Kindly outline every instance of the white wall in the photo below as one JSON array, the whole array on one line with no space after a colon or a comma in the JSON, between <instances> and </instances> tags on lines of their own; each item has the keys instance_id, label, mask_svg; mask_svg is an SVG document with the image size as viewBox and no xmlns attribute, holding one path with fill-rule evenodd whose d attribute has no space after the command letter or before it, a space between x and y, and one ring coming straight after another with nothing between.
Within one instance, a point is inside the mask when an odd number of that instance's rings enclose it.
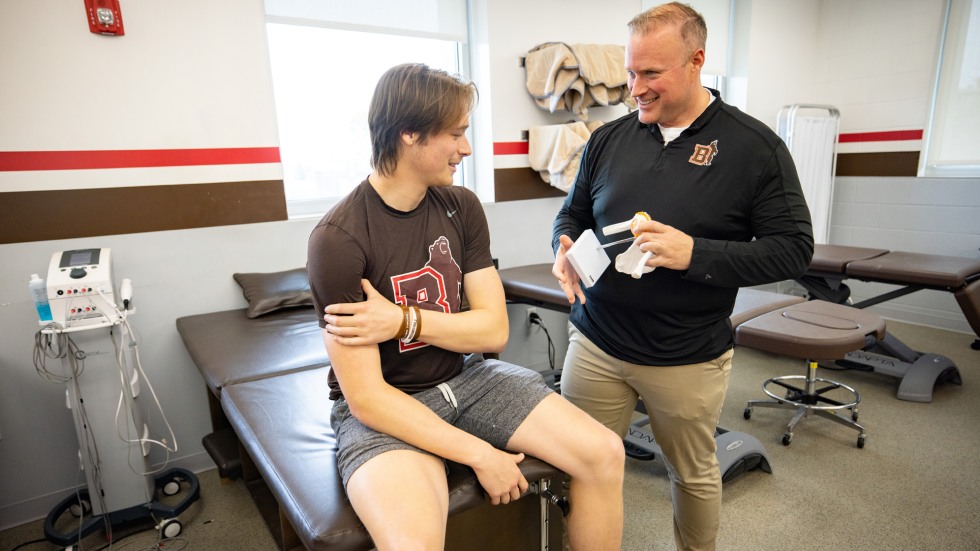
<instances>
[{"instance_id":1,"label":"white wall","mask_svg":"<svg viewBox=\"0 0 980 551\"><path fill-rule=\"evenodd\" d=\"M779 108L795 103L824 104L839 107L841 133L923 130L927 123L932 81L935 73L945 0L822 0L818 2L771 0L741 0L734 3L733 76L727 100L774 128ZM980 241L980 179L962 179L843 177L835 180L830 230L830 243L978 258ZM872 308L887 317L964 332L972 332L951 294L925 290ZM840 143L838 153L921 150L922 140ZM895 288L851 281L856 301Z\"/></svg>"},{"instance_id":2,"label":"white wall","mask_svg":"<svg viewBox=\"0 0 980 551\"><path fill-rule=\"evenodd\" d=\"M546 199L490 204L485 205L491 236L491 250L501 268L553 262L550 241L552 222L562 202L561 198ZM499 356L503 360L540 371L553 368L549 363L547 335L538 327L528 327L526 320L526 306L511 303L508 307L510 322L510 337L507 349ZM567 315L537 308L556 349L555 360L559 369L567 348Z\"/></svg>"},{"instance_id":3,"label":"white wall","mask_svg":"<svg viewBox=\"0 0 980 551\"><path fill-rule=\"evenodd\" d=\"M774 128L778 111L784 105L794 103L816 103L811 94L813 78L812 62L815 54L816 23L820 2L768 0L749 0L734 2L735 24L733 43L732 102L747 113Z\"/></svg>"},{"instance_id":4,"label":"white wall","mask_svg":"<svg viewBox=\"0 0 980 551\"><path fill-rule=\"evenodd\" d=\"M5 83L0 94L0 151L152 150L279 146L261 0L171 0L163 4L144 2L124 3L121 8L126 35L110 37L89 33L84 1L66 3L55 0L31 2L0 2L0 63ZM280 163L263 164L125 169L9 172L0 170L0 191L18 191L283 179Z\"/></svg>"},{"instance_id":5,"label":"white wall","mask_svg":"<svg viewBox=\"0 0 980 551\"><path fill-rule=\"evenodd\" d=\"M30 273L45 274L53 252L82 248L108 247L112 250L114 274L117 286L123 277L132 279L136 314L130 320L141 338L140 351L143 368L154 387L177 438L178 448L171 465L196 471L213 466L199 442L211 429L204 383L176 335L175 320L184 315L243 307L246 303L231 276L234 272L275 271L305 265L306 240L314 221L308 220L190 230L172 231L5 245L0 245L0 333L4 336L0 356L0 471L6 475L0 478L0 529L43 516L75 486L78 448L70 411L65 408L65 386L45 381L35 371L32 358L37 316L25 286ZM149 423L154 435L166 434L157 417ZM165 459L156 449L149 458L154 465Z\"/></svg>"},{"instance_id":6,"label":"white wall","mask_svg":"<svg viewBox=\"0 0 980 551\"><path fill-rule=\"evenodd\" d=\"M980 178L895 178L837 177L835 184L831 223L831 243L970 258L980 258ZM967 333L973 333L952 293L938 291L921 291L872 307L873 311L885 317ZM853 298L857 302L893 290L893 286L849 280Z\"/></svg>"},{"instance_id":7,"label":"white wall","mask_svg":"<svg viewBox=\"0 0 980 551\"><path fill-rule=\"evenodd\" d=\"M733 69L729 101L774 128L779 108L796 103L835 105L841 112L841 133L899 130L922 130L927 123L931 87L935 73L945 0L822 0L818 1L740 0L734 3ZM878 151L918 151L922 140L907 140L899 142L844 143L837 149L843 153Z\"/></svg>"},{"instance_id":8,"label":"white wall","mask_svg":"<svg viewBox=\"0 0 980 551\"><path fill-rule=\"evenodd\" d=\"M924 129L928 121L928 111L935 74L945 0L867 0L860 2L844 0L822 0L818 16L812 97L838 107L841 112L841 133L915 129ZM898 142L842 144L839 150L844 153L878 151L918 151L921 147L921 139Z\"/></svg>"}]
</instances>

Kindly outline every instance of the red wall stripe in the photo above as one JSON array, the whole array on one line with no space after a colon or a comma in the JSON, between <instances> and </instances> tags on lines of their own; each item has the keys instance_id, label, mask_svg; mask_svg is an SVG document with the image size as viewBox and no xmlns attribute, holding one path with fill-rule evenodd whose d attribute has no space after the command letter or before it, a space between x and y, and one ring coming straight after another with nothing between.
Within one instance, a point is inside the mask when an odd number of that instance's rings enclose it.
<instances>
[{"instance_id":1,"label":"red wall stripe","mask_svg":"<svg viewBox=\"0 0 980 551\"><path fill-rule=\"evenodd\" d=\"M518 142L494 142L493 149L495 155L513 155L528 154L529 150L528 141L520 141Z\"/></svg>"},{"instance_id":2,"label":"red wall stripe","mask_svg":"<svg viewBox=\"0 0 980 551\"><path fill-rule=\"evenodd\" d=\"M898 131L864 132L852 133L843 133L839 135L838 143L866 142L893 141L920 140L923 136L923 130L900 130Z\"/></svg>"},{"instance_id":3,"label":"red wall stripe","mask_svg":"<svg viewBox=\"0 0 980 551\"><path fill-rule=\"evenodd\" d=\"M269 163L277 163L281 161L279 147L258 147L251 148L172 149L160 150L112 150L0 152L0 172L7 171L64 170L158 167L177 166L242 164Z\"/></svg>"}]
</instances>

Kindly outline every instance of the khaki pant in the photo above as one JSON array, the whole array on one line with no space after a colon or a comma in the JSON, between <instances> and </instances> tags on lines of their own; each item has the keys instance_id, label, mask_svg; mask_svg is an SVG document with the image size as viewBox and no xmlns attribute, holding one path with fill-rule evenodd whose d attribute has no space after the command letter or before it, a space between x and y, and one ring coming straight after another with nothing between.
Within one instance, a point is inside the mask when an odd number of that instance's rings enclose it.
<instances>
[{"instance_id":1,"label":"khaki pant","mask_svg":"<svg viewBox=\"0 0 980 551\"><path fill-rule=\"evenodd\" d=\"M625 438L639 396L649 415L652 433L663 454L669 474L674 515L674 536L679 550L713 550L718 529L722 494L722 483L716 453L715 432L727 390L733 352L729 350L714 360L702 363L676 366L646 366L620 361L602 351L569 323L569 345L561 378L561 394L609 428Z\"/></svg>"}]
</instances>

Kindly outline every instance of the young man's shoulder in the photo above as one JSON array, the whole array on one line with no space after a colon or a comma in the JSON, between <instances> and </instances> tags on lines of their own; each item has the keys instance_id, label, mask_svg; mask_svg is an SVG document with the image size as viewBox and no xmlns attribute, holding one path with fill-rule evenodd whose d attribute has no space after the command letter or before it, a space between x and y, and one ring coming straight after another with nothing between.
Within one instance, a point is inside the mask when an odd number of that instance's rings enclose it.
<instances>
[{"instance_id":1,"label":"young man's shoulder","mask_svg":"<svg viewBox=\"0 0 980 551\"><path fill-rule=\"evenodd\" d=\"M352 220L361 220L365 219L364 207L365 201L369 200L368 190L370 186L365 179L329 209L321 218L313 228L313 233L322 232L325 228L346 225Z\"/></svg>"},{"instance_id":2,"label":"young man's shoulder","mask_svg":"<svg viewBox=\"0 0 980 551\"><path fill-rule=\"evenodd\" d=\"M331 217L335 217L344 213L353 207L360 205L370 198L372 187L366 178L353 188L327 211L324 217L326 219Z\"/></svg>"}]
</instances>

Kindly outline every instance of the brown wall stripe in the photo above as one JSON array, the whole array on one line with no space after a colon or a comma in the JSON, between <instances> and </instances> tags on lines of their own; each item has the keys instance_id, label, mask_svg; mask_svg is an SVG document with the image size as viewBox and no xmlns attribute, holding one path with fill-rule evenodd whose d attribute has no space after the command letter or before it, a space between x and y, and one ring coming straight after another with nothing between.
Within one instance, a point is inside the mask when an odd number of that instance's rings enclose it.
<instances>
[{"instance_id":1,"label":"brown wall stripe","mask_svg":"<svg viewBox=\"0 0 980 551\"><path fill-rule=\"evenodd\" d=\"M217 183L0 193L0 244L232 225L287 220L284 188L281 180ZM918 167L919 151L905 152L859 153L838 154L836 174L840 176L916 176ZM532 168L494 169L496 201L500 202L566 196L564 192L545 183Z\"/></svg>"},{"instance_id":2,"label":"brown wall stripe","mask_svg":"<svg viewBox=\"0 0 980 551\"><path fill-rule=\"evenodd\" d=\"M896 152L855 153L842 153L837 155L836 176L879 176L883 177L904 176L917 176L920 151L898 151Z\"/></svg>"},{"instance_id":3,"label":"brown wall stripe","mask_svg":"<svg viewBox=\"0 0 980 551\"><path fill-rule=\"evenodd\" d=\"M543 198L550 197L564 197L566 193L544 182L536 171L528 167L520 168L494 169L495 202L499 202Z\"/></svg>"},{"instance_id":4,"label":"brown wall stripe","mask_svg":"<svg viewBox=\"0 0 980 551\"><path fill-rule=\"evenodd\" d=\"M85 237L243 224L287 220L283 180L190 184L0 193L0 240L2 244Z\"/></svg>"}]
</instances>

